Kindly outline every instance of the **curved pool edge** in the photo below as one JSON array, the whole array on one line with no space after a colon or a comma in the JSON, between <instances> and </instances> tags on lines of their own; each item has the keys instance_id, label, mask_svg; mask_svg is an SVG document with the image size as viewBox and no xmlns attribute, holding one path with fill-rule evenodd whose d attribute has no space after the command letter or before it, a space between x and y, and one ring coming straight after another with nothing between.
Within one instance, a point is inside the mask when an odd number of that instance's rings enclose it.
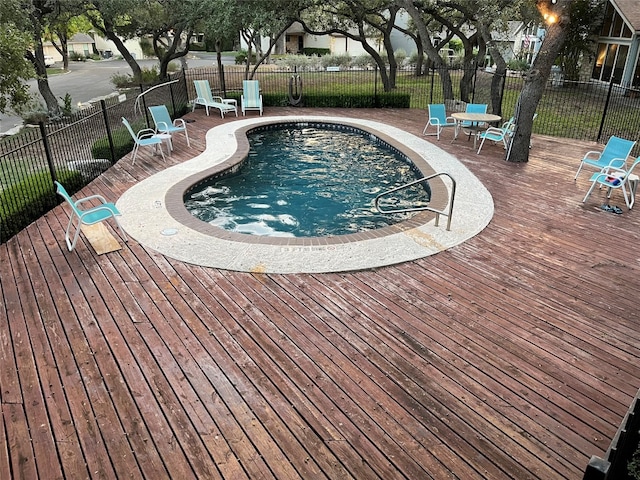
<instances>
[{"instance_id":1,"label":"curved pool edge","mask_svg":"<svg viewBox=\"0 0 640 480\"><path fill-rule=\"evenodd\" d=\"M143 245L171 258L198 265L236 271L272 273L322 273L360 270L392 265L425 257L450 248L476 235L488 225L493 215L493 200L489 192L471 172L454 157L423 139L394 127L378 122L338 117L308 116L301 117L277 116L233 121L213 128L207 132L205 151L192 159L153 175L132 187L115 203L122 213L121 223L127 234ZM228 232L216 227L209 226L191 216L175 215L184 208L179 192L203 171L222 164L237 155L238 143L236 133L261 124L275 122L327 122L344 123L375 132L408 148L424 159L436 172L448 172L456 181L457 187L450 232L446 230L447 217L442 216L438 227L434 226L433 214L419 214L398 228L391 227L361 234L332 237L303 238L259 237Z\"/></svg>"}]
</instances>

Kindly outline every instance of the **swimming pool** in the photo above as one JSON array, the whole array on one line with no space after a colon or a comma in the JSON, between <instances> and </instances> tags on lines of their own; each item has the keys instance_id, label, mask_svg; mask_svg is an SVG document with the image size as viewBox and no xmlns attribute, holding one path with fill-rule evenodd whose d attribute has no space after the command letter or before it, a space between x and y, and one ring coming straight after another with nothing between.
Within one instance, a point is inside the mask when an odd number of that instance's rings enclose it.
<instances>
[{"instance_id":1,"label":"swimming pool","mask_svg":"<svg viewBox=\"0 0 640 480\"><path fill-rule=\"evenodd\" d=\"M250 148L249 155L239 170L226 176L207 179L190 189L185 195L185 205L192 214L201 220L229 231L254 235L298 237L315 237L351 234L389 226L412 217L415 213L382 214L376 208L374 202L378 194L422 177L421 173L406 155L370 133L354 127L331 123L313 123L305 122L264 125L247 132ZM429 183L425 182L393 196L394 207L412 206L419 207L428 205L431 193Z\"/></svg>"},{"instance_id":2,"label":"swimming pool","mask_svg":"<svg viewBox=\"0 0 640 480\"><path fill-rule=\"evenodd\" d=\"M131 187L115 202L122 214L120 222L129 236L147 248L177 260L204 266L237 271L268 273L316 273L350 271L379 267L413 260L437 253L461 243L477 234L489 224L493 214L493 201L491 195L478 179L456 158L421 137L384 123L347 117L307 116L300 115L253 118L228 121L209 130L206 135L206 149L192 159L159 172ZM237 168L250 151L245 132L260 125L283 122L311 122L315 121L351 125L370 132L409 155L425 177L437 172L447 172L456 180L457 188L454 213L450 230L434 224L434 214L423 212L410 219L391 226L367 232L329 237L282 238L247 235L227 231L196 219L184 207L183 196L187 190L205 178ZM430 205L445 209L448 187L444 182L435 182L432 186L433 196ZM206 118L196 112L187 116L206 123Z\"/></svg>"}]
</instances>

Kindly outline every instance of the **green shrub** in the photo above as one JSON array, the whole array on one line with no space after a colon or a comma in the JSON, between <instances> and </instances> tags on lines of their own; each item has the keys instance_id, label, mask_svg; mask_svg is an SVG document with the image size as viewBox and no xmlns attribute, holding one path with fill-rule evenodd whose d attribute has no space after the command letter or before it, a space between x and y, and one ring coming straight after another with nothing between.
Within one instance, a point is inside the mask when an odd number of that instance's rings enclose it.
<instances>
[{"instance_id":1,"label":"green shrub","mask_svg":"<svg viewBox=\"0 0 640 480\"><path fill-rule=\"evenodd\" d=\"M131 86L131 82L132 78L130 74L122 74L117 72L111 76L111 83L117 88L126 88Z\"/></svg>"},{"instance_id":2,"label":"green shrub","mask_svg":"<svg viewBox=\"0 0 640 480\"><path fill-rule=\"evenodd\" d=\"M86 59L85 56L77 52L73 51L70 51L68 55L70 60L73 61L83 61L83 63Z\"/></svg>"},{"instance_id":3,"label":"green shrub","mask_svg":"<svg viewBox=\"0 0 640 480\"><path fill-rule=\"evenodd\" d=\"M302 99L302 103L305 107L336 108L409 108L411 98L409 94L397 93L385 93L374 96L367 94L353 94L349 93L339 94L303 94ZM273 106L288 105L288 97L277 96L277 98L269 98L269 102L267 102L267 97L263 95L263 101L265 106ZM270 102L275 101L275 103Z\"/></svg>"},{"instance_id":4,"label":"green shrub","mask_svg":"<svg viewBox=\"0 0 640 480\"><path fill-rule=\"evenodd\" d=\"M158 82L159 78L159 72L157 67L155 66L149 68L141 68L141 79L136 79L132 74L121 74L117 72L111 76L111 81L115 87L120 89L136 87L141 83L144 85L152 85Z\"/></svg>"},{"instance_id":5,"label":"green shrub","mask_svg":"<svg viewBox=\"0 0 640 480\"><path fill-rule=\"evenodd\" d=\"M302 52L304 55L311 56L315 55L320 56L327 55L331 53L330 49L328 48L303 48Z\"/></svg>"},{"instance_id":6,"label":"green shrub","mask_svg":"<svg viewBox=\"0 0 640 480\"><path fill-rule=\"evenodd\" d=\"M208 51L205 43L192 42L190 45L189 50L192 51L201 51L205 52Z\"/></svg>"},{"instance_id":7,"label":"green shrub","mask_svg":"<svg viewBox=\"0 0 640 480\"><path fill-rule=\"evenodd\" d=\"M245 50L241 50L236 54L235 59L235 64L240 65L245 63L247 59L248 52ZM256 57L255 53L252 53L250 64L255 64L257 60Z\"/></svg>"},{"instance_id":8,"label":"green shrub","mask_svg":"<svg viewBox=\"0 0 640 480\"><path fill-rule=\"evenodd\" d=\"M527 60L520 59L514 58L516 59L512 59L507 62L507 66L509 70L518 71L525 71L529 69L529 64L525 61Z\"/></svg>"},{"instance_id":9,"label":"green shrub","mask_svg":"<svg viewBox=\"0 0 640 480\"><path fill-rule=\"evenodd\" d=\"M49 171L43 171L31 175L25 178L20 182L0 191L0 204L4 205L5 213L0 219L1 242L5 241L39 218L58 204L59 200L54 187L53 180ZM71 193L80 189L84 184L80 173L64 169L56 172L57 178Z\"/></svg>"},{"instance_id":10,"label":"green shrub","mask_svg":"<svg viewBox=\"0 0 640 480\"><path fill-rule=\"evenodd\" d=\"M123 127L112 131L114 147L115 158L112 157L108 137L104 137L95 141L92 146L91 151L94 159L108 159L113 163L129 153L133 150L134 142L127 129ZM135 125L132 125L135 131Z\"/></svg>"}]
</instances>

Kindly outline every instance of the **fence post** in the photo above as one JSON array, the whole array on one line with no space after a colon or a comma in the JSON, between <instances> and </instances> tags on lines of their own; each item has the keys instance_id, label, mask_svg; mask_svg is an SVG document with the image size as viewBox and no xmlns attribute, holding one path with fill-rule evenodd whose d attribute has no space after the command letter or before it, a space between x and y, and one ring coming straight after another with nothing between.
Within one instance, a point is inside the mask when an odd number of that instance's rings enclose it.
<instances>
[{"instance_id":1,"label":"fence post","mask_svg":"<svg viewBox=\"0 0 640 480\"><path fill-rule=\"evenodd\" d=\"M433 104L434 84L436 71L435 68L435 64L432 62L429 67L431 71L431 78L430 99L428 103Z\"/></svg>"},{"instance_id":2,"label":"fence post","mask_svg":"<svg viewBox=\"0 0 640 480\"><path fill-rule=\"evenodd\" d=\"M188 86L187 83L186 70L183 69L183 73L182 80L184 88L184 94L186 101L186 105L188 108L189 100Z\"/></svg>"},{"instance_id":3,"label":"fence post","mask_svg":"<svg viewBox=\"0 0 640 480\"><path fill-rule=\"evenodd\" d=\"M609 87L601 120L599 130L596 141L599 142L601 138L603 130L607 112L610 101L611 96L614 83L613 82L613 76L612 74L610 81Z\"/></svg>"},{"instance_id":4,"label":"fence post","mask_svg":"<svg viewBox=\"0 0 640 480\"><path fill-rule=\"evenodd\" d=\"M101 99L100 102L101 107L109 144L111 155L111 164L115 164L116 160L115 155L115 150L113 138L107 113L106 102L104 99Z\"/></svg>"},{"instance_id":5,"label":"fence post","mask_svg":"<svg viewBox=\"0 0 640 480\"><path fill-rule=\"evenodd\" d=\"M47 136L44 122L40 120L39 126L41 137L43 144L46 158L50 173L53 181L57 180L56 174L50 147Z\"/></svg>"},{"instance_id":6,"label":"fence post","mask_svg":"<svg viewBox=\"0 0 640 480\"><path fill-rule=\"evenodd\" d=\"M378 86L378 65L376 64L374 71L375 76L374 79L374 104L377 108L378 104L378 92L377 94Z\"/></svg>"},{"instance_id":7,"label":"fence post","mask_svg":"<svg viewBox=\"0 0 640 480\"><path fill-rule=\"evenodd\" d=\"M174 116L177 116L176 105L173 88L173 84L169 84L168 87L169 87L170 99L172 107L172 111L174 112Z\"/></svg>"}]
</instances>

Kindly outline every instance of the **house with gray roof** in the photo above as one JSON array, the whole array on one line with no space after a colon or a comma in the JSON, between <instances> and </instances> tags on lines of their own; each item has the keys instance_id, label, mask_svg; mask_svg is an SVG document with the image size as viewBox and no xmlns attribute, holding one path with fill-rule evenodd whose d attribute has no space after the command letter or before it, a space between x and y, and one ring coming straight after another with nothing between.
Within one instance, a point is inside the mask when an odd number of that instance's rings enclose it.
<instances>
[{"instance_id":1,"label":"house with gray roof","mask_svg":"<svg viewBox=\"0 0 640 480\"><path fill-rule=\"evenodd\" d=\"M607 5L603 24L600 30L592 74L593 79L610 82L634 89L640 89L640 0L610 0Z\"/></svg>"}]
</instances>

